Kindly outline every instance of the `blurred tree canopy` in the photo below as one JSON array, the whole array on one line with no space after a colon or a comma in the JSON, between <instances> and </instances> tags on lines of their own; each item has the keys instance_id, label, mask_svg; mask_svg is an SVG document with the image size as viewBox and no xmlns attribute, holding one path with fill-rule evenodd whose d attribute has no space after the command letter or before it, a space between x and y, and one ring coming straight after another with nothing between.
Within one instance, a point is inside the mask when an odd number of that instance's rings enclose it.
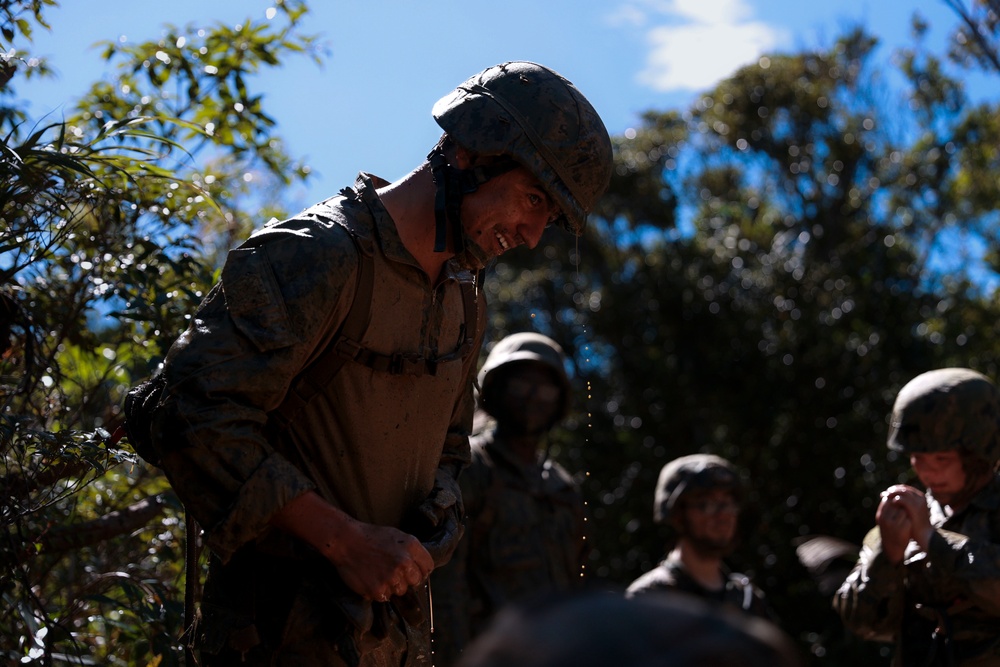
<instances>
[{"instance_id":1,"label":"blurred tree canopy","mask_svg":"<svg viewBox=\"0 0 1000 667\"><path fill-rule=\"evenodd\" d=\"M702 450L731 458L746 474L745 540L731 562L761 583L783 624L815 664L870 664L888 653L845 634L829 606L830 586L852 559L829 558L807 570L795 548L811 535L831 535L857 544L873 522L876 497L886 485L908 477L907 465L885 452L887 416L897 389L921 371L948 365L969 366L997 378L1000 304L997 300L1000 114L995 102L970 103L959 76L964 67L1000 75L996 0L943 0L955 9L956 23L947 54L933 54L922 42L928 26L914 17L914 46L895 55L905 89L898 92L875 61L878 41L859 28L824 50L770 54L734 73L683 111L648 111L635 128L614 139L616 158L612 187L580 240L555 231L533 253L512 252L492 267L485 286L491 303L490 342L525 328L550 334L564 346L574 371L577 411L555 436L552 454L581 474L594 523L588 577L595 586L622 587L664 556L666 536L652 524L652 489L661 466L674 457ZM223 253L269 217L282 215L280 187L309 173L284 150L251 75L300 54L320 60L324 48L303 29L306 2L285 0L272 21L168 29L155 43L105 45L102 56L119 67L116 79L94 83L64 121L28 119L15 88L22 77L47 76L50 67L30 55L30 38L56 0L0 0L0 171L0 271L3 277L0 348L0 490L2 494L0 656L25 663L178 664L183 556L178 504L161 476L112 439L124 391L156 366L215 277Z\"/></svg>"},{"instance_id":2,"label":"blurred tree canopy","mask_svg":"<svg viewBox=\"0 0 1000 667\"><path fill-rule=\"evenodd\" d=\"M554 451L572 469L584 472L596 533L589 571L598 580L626 584L665 555L667 536L652 523L653 488L661 465L681 454L711 451L739 464L748 484L744 542L731 561L761 584L784 625L815 664L887 664L888 648L849 637L830 608L830 595L853 563L854 555L813 559L808 570L795 549L812 535L829 535L857 545L872 524L879 491L899 480L910 481L908 465L886 451L887 418L898 388L924 370L951 365L971 367L998 377L996 271L995 249L979 257L968 248L999 248L996 103L970 104L954 66L989 66L998 41L995 9L979 15L983 42L960 37L969 25L959 24L947 62L922 45L928 25L913 19L914 47L895 55L906 86L898 99L873 59L878 41L860 29L845 35L826 51L768 55L721 82L684 113L649 111L636 128L615 139L616 167L610 190L580 241L551 234L539 253L504 256L486 285L494 300L491 340L524 328L542 329L565 345L577 373L579 418L567 424Z\"/></svg>"}]
</instances>

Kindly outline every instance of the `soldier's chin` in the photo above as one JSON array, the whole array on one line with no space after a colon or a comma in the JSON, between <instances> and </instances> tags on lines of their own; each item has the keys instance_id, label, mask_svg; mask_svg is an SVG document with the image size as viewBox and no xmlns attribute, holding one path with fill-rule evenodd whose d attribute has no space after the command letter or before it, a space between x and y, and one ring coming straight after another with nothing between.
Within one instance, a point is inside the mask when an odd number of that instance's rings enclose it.
<instances>
[{"instance_id":1,"label":"soldier's chin","mask_svg":"<svg viewBox=\"0 0 1000 667\"><path fill-rule=\"evenodd\" d=\"M459 253L454 258L458 265L464 269L475 271L483 270L492 258L494 257L473 241L466 239L464 249Z\"/></svg>"},{"instance_id":2,"label":"soldier's chin","mask_svg":"<svg viewBox=\"0 0 1000 667\"><path fill-rule=\"evenodd\" d=\"M693 539L689 538L689 542L696 552L705 557L723 558L731 554L735 547L735 540L727 540L727 541L703 539Z\"/></svg>"},{"instance_id":3,"label":"soldier's chin","mask_svg":"<svg viewBox=\"0 0 1000 667\"><path fill-rule=\"evenodd\" d=\"M940 505L947 506L952 506L958 501L961 494L952 492L945 491L933 492L932 490L932 496Z\"/></svg>"},{"instance_id":4,"label":"soldier's chin","mask_svg":"<svg viewBox=\"0 0 1000 667\"><path fill-rule=\"evenodd\" d=\"M540 437L546 434L550 428L550 423L548 420L544 421L532 420L523 420L518 418L514 418L504 422L504 434L513 437L530 437L528 436Z\"/></svg>"}]
</instances>

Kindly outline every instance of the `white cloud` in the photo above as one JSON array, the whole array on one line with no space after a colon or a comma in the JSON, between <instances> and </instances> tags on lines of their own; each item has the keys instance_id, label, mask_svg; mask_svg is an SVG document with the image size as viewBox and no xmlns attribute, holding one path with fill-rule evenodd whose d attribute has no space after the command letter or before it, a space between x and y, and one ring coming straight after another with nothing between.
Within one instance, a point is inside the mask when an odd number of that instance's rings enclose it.
<instances>
[{"instance_id":1,"label":"white cloud","mask_svg":"<svg viewBox=\"0 0 1000 667\"><path fill-rule=\"evenodd\" d=\"M752 19L752 0L632 0L620 6L617 16L619 25L625 24L645 30L646 42L649 48L644 69L636 75L638 82L660 92L680 90L699 90L710 87L742 66L755 62L765 52L773 49L786 38L781 29Z\"/></svg>"},{"instance_id":2,"label":"white cloud","mask_svg":"<svg viewBox=\"0 0 1000 667\"><path fill-rule=\"evenodd\" d=\"M677 15L678 11L676 7L677 0L625 0L606 16L609 25L616 26L628 25L635 27L641 27L650 23L650 14L658 14L670 16Z\"/></svg>"},{"instance_id":3,"label":"white cloud","mask_svg":"<svg viewBox=\"0 0 1000 667\"><path fill-rule=\"evenodd\" d=\"M737 23L750 16L751 12L745 0L673 0L669 13L685 17L699 23L713 24L720 23Z\"/></svg>"},{"instance_id":4,"label":"white cloud","mask_svg":"<svg viewBox=\"0 0 1000 667\"><path fill-rule=\"evenodd\" d=\"M773 48L778 41L777 32L764 23L749 23L734 25L701 23L678 26L661 26L648 31L647 37L650 48L645 67L637 76L639 82L659 92L666 92L680 89L699 90L710 86L734 72L737 68L757 61L761 54Z\"/></svg>"},{"instance_id":5,"label":"white cloud","mask_svg":"<svg viewBox=\"0 0 1000 667\"><path fill-rule=\"evenodd\" d=\"M619 7L613 12L607 16L607 23L614 27L628 26L635 27L641 27L646 24L648 18L647 13L640 8L632 4L627 4Z\"/></svg>"}]
</instances>

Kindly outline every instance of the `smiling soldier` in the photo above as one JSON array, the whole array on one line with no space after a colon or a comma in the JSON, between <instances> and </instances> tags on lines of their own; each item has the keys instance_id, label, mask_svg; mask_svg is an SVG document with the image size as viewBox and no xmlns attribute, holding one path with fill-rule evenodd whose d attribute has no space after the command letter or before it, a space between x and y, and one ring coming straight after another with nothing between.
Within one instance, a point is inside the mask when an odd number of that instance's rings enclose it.
<instances>
[{"instance_id":1,"label":"smiling soldier","mask_svg":"<svg viewBox=\"0 0 1000 667\"><path fill-rule=\"evenodd\" d=\"M547 225L556 224L577 235L610 178L612 151L609 136L595 109L571 83L550 69L524 61L489 67L437 102L432 114L445 133L424 162L393 184L363 173L352 187L286 221L268 223L228 256L221 278L165 359L163 396L153 414L153 436L171 485L202 527L212 557L197 635L204 665L429 665L426 580L431 571L448 559L461 533L462 500L456 477L467 462L474 404L473 386L484 321L480 271L495 257L519 245L535 247Z\"/></svg>"},{"instance_id":2,"label":"smiling soldier","mask_svg":"<svg viewBox=\"0 0 1000 667\"><path fill-rule=\"evenodd\" d=\"M480 635L500 610L513 603L521 603L578 587L585 553L585 517L583 497L573 476L549 456L549 432L568 414L571 401L570 383L562 349L554 340L532 331L507 335L493 347L480 372L480 408L493 419L491 425L472 438L472 465L462 474L461 487L467 513L467 530L451 562L432 576L435 610L434 658L436 667L451 667L471 640Z\"/></svg>"}]
</instances>

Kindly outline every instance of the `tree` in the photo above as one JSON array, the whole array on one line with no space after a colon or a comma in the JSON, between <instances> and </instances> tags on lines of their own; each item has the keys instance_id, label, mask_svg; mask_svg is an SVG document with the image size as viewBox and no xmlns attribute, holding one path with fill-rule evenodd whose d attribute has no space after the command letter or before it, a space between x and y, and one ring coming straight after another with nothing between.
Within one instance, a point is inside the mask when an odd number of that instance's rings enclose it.
<instances>
[{"instance_id":1,"label":"tree","mask_svg":"<svg viewBox=\"0 0 1000 667\"><path fill-rule=\"evenodd\" d=\"M279 2L274 20L200 29L168 27L162 40L137 44L106 44L102 57L117 65L118 78L85 91L65 121L37 123L28 118L16 93L17 79L49 72L23 50L35 29L47 29L43 13L55 6L54 0L10 0L0 3L4 58L0 121L4 139L0 151L0 274L3 278L0 440L3 534L0 543L0 588L5 608L0 620L0 654L9 660L50 664L53 660L177 664L181 621L177 587L182 582L178 506L163 477L113 439L124 390L154 369L214 279L219 257L261 212L281 214L280 200L258 185L252 192L247 182L282 184L307 177L307 169L287 156L252 84L252 73L300 53L320 60L324 49L300 29L306 6L298 0Z\"/></svg>"},{"instance_id":2,"label":"tree","mask_svg":"<svg viewBox=\"0 0 1000 667\"><path fill-rule=\"evenodd\" d=\"M732 562L762 584L785 627L819 663L854 664L875 659L880 649L845 635L829 607L829 583L813 576L800 562L795 547L812 534L834 535L857 543L872 524L877 492L906 474L906 465L885 454L886 418L898 388L921 371L946 365L971 366L996 377L995 303L975 276L941 269L942 249L957 232L988 233L979 214L997 203L996 193L978 186L976 201L960 202L985 137L992 137L995 108L972 108L936 58L917 47L899 61L911 84L902 104L886 96L871 61L877 42L856 30L825 51L770 55L721 82L684 114L648 112L638 127L615 140L616 168L610 191L580 242L546 236L542 263L513 254L500 260L486 290L502 303L492 319L495 340L512 331L534 328L554 336L573 358L584 419L567 424L553 450L571 469L585 471L596 536L589 571L622 586L662 557L665 537L651 522L652 493L660 467L674 457L702 450L726 456L747 473L746 540Z\"/></svg>"},{"instance_id":3,"label":"tree","mask_svg":"<svg viewBox=\"0 0 1000 667\"><path fill-rule=\"evenodd\" d=\"M954 30L951 39L952 43L949 54L953 59L968 66L976 66L1000 73L1000 2L996 0L974 0L967 6L963 0L943 0L946 5L953 9L961 20L961 24Z\"/></svg>"},{"instance_id":4,"label":"tree","mask_svg":"<svg viewBox=\"0 0 1000 667\"><path fill-rule=\"evenodd\" d=\"M970 112L956 132L962 147L956 158L962 172L954 181L953 200L965 219L976 219L976 230L983 236L987 249L986 260L993 272L1000 270L1000 253L995 242L1000 234L1000 216L995 205L1000 193L1000 187L992 176L1000 165L1000 156L995 149L1000 141L1000 126L990 104L981 104ZM952 33L948 56L952 62L969 71L982 71L987 76L1000 75L1000 4L995 0L974 0L968 6L960 0L944 0L956 13L961 21ZM921 31L927 27L917 23L916 30Z\"/></svg>"}]
</instances>

